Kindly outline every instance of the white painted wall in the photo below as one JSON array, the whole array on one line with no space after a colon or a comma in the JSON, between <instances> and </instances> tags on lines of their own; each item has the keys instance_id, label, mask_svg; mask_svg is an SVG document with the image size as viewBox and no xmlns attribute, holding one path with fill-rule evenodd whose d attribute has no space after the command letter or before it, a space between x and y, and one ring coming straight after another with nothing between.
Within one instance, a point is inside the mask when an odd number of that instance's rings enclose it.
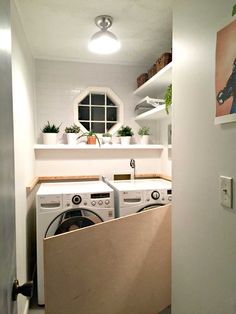
<instances>
[{"instance_id":1,"label":"white painted wall","mask_svg":"<svg viewBox=\"0 0 236 314\"><path fill-rule=\"evenodd\" d=\"M35 134L34 119L35 88L34 81L34 61L30 52L28 44L24 34L14 2L12 4L12 26L13 30L12 45L12 66L13 88L13 104L14 126L14 140L15 162L15 181L16 221L16 237L17 277L21 285L28 280L28 263L31 257L31 242L35 234L29 234L30 227L28 226L34 221L29 221L32 211L31 210L33 199L27 199L26 192L26 187L34 176L34 154L33 147ZM19 294L18 301L18 314L26 313L28 305L27 299Z\"/></svg>"},{"instance_id":2,"label":"white painted wall","mask_svg":"<svg viewBox=\"0 0 236 314\"><path fill-rule=\"evenodd\" d=\"M235 164L236 156L235 140L236 136L236 124L214 125L215 105L214 85L216 32L232 21L231 12L235 0L217 0L213 1L197 0L179 0L174 2L173 26L174 34L174 43L173 47L174 55L173 86L174 90L173 137L173 188L174 192L173 205L173 258L172 314L231 314L236 313L236 204L234 199L233 210L227 210L219 204L219 175L232 176L236 181L236 168ZM236 184L233 191L236 196Z\"/></svg>"},{"instance_id":3,"label":"white painted wall","mask_svg":"<svg viewBox=\"0 0 236 314\"><path fill-rule=\"evenodd\" d=\"M62 123L60 136L60 141L65 143L63 136L64 128L74 122L73 117L73 102L80 92L89 86L109 87L120 97L124 104L124 123L129 125L133 128L138 142L137 132L140 126L134 121L134 109L138 98L132 94L136 87L136 77L145 70L143 67L137 67L124 65L96 64L56 61L36 60L37 116L36 135L38 144L42 142L41 133L41 129L48 120L56 124ZM36 175L73 175L94 174L110 176L114 172L127 172L131 170L129 163L130 158L135 158L137 166L137 173L161 172L161 152L148 150L144 152L135 150L126 152L122 151L88 151L66 152L47 152L36 152ZM160 137L156 139L159 141Z\"/></svg>"}]
</instances>

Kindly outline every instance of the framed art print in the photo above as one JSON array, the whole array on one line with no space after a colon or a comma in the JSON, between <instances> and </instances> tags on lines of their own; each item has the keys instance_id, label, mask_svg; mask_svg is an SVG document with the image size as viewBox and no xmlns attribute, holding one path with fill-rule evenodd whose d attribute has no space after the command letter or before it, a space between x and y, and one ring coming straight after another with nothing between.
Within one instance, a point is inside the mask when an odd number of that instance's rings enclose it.
<instances>
[{"instance_id":1,"label":"framed art print","mask_svg":"<svg viewBox=\"0 0 236 314\"><path fill-rule=\"evenodd\" d=\"M225 123L229 122L236 121L236 39L236 22L235 20L217 33L216 54L216 65L215 82L216 98L215 96L216 104L215 124Z\"/></svg>"}]
</instances>

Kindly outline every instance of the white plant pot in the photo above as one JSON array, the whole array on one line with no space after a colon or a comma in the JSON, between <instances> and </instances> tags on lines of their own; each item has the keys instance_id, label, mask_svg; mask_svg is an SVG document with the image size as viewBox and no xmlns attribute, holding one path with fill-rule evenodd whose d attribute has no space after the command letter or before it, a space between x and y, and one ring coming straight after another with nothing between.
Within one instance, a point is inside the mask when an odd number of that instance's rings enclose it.
<instances>
[{"instance_id":1,"label":"white plant pot","mask_svg":"<svg viewBox=\"0 0 236 314\"><path fill-rule=\"evenodd\" d=\"M145 145L147 145L149 142L149 135L142 135L140 139L140 144Z\"/></svg>"},{"instance_id":2,"label":"white plant pot","mask_svg":"<svg viewBox=\"0 0 236 314\"><path fill-rule=\"evenodd\" d=\"M131 140L131 136L121 136L120 139L122 145L129 145Z\"/></svg>"},{"instance_id":3,"label":"white plant pot","mask_svg":"<svg viewBox=\"0 0 236 314\"><path fill-rule=\"evenodd\" d=\"M110 144L111 140L111 137L102 137L103 144Z\"/></svg>"},{"instance_id":4,"label":"white plant pot","mask_svg":"<svg viewBox=\"0 0 236 314\"><path fill-rule=\"evenodd\" d=\"M43 133L43 144L49 145L53 145L57 144L57 137L58 133Z\"/></svg>"},{"instance_id":5,"label":"white plant pot","mask_svg":"<svg viewBox=\"0 0 236 314\"><path fill-rule=\"evenodd\" d=\"M67 143L70 145L76 145L77 143L78 133L66 133L67 137Z\"/></svg>"}]
</instances>

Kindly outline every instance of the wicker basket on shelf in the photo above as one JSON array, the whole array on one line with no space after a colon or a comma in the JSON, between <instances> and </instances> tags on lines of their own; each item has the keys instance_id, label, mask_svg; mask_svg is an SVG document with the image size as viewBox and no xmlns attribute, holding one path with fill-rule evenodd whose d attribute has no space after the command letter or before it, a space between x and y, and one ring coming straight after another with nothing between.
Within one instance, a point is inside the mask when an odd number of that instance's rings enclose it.
<instances>
[{"instance_id":1,"label":"wicker basket on shelf","mask_svg":"<svg viewBox=\"0 0 236 314\"><path fill-rule=\"evenodd\" d=\"M154 65L148 70L148 79L149 79L157 73L156 66L156 64L152 64Z\"/></svg>"},{"instance_id":2,"label":"wicker basket on shelf","mask_svg":"<svg viewBox=\"0 0 236 314\"><path fill-rule=\"evenodd\" d=\"M156 64L155 62L156 72L160 71L163 68L169 63L172 61L172 53L166 52L167 53L163 53L161 57L157 59Z\"/></svg>"},{"instance_id":3,"label":"wicker basket on shelf","mask_svg":"<svg viewBox=\"0 0 236 314\"><path fill-rule=\"evenodd\" d=\"M146 73L142 73L137 79L137 87L139 87L145 83L148 79L148 74Z\"/></svg>"}]
</instances>

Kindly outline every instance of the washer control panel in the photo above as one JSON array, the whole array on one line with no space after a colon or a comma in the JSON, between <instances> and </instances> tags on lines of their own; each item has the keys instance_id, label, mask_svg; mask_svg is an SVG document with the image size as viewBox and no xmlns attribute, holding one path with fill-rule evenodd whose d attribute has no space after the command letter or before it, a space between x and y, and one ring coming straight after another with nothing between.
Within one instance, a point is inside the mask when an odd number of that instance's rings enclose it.
<instances>
[{"instance_id":1,"label":"washer control panel","mask_svg":"<svg viewBox=\"0 0 236 314\"><path fill-rule=\"evenodd\" d=\"M113 192L108 192L106 193L92 193L72 194L63 194L63 202L64 208L80 208L84 207L89 208L113 208L114 206L114 199Z\"/></svg>"}]
</instances>

